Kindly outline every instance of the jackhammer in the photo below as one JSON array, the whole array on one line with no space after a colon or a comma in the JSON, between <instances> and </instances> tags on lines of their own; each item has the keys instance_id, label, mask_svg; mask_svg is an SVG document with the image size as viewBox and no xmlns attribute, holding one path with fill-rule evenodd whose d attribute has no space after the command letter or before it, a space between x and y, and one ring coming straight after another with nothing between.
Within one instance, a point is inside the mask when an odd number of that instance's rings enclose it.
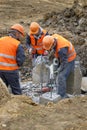
<instances>
[{"instance_id":1,"label":"jackhammer","mask_svg":"<svg viewBox=\"0 0 87 130\"><path fill-rule=\"evenodd\" d=\"M59 61L56 57L55 59L54 57L53 62L49 67L50 69L50 81L47 85L48 89L49 88L51 96L50 94L51 99L52 98L52 94L54 89L56 89L56 82L57 70L59 66Z\"/></svg>"},{"instance_id":2,"label":"jackhammer","mask_svg":"<svg viewBox=\"0 0 87 130\"><path fill-rule=\"evenodd\" d=\"M35 75L35 73L36 73L38 80L37 82L40 83L41 89L40 91L37 91L42 94L47 92L51 92L51 96L52 98L52 93L54 89L54 88L56 85L56 73L55 72L58 68L59 63L58 59L54 58L52 62L53 63L50 63L49 58L48 56L39 56L36 61L36 67L38 71L34 71L36 72L32 75ZM33 78L33 79L37 80L34 78ZM34 77L36 76L32 76ZM38 68L39 67L41 68Z\"/></svg>"}]
</instances>

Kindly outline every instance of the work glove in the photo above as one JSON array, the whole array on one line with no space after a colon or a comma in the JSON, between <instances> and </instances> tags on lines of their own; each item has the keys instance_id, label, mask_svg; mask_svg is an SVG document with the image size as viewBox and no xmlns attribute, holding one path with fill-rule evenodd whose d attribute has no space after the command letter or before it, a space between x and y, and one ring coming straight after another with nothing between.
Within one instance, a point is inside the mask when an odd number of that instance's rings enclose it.
<instances>
[{"instance_id":1,"label":"work glove","mask_svg":"<svg viewBox=\"0 0 87 130\"><path fill-rule=\"evenodd\" d=\"M32 48L29 48L28 51L29 56L29 60L33 59L32 58Z\"/></svg>"},{"instance_id":2,"label":"work glove","mask_svg":"<svg viewBox=\"0 0 87 130\"><path fill-rule=\"evenodd\" d=\"M45 50L43 55L46 56L48 56L48 51Z\"/></svg>"},{"instance_id":3,"label":"work glove","mask_svg":"<svg viewBox=\"0 0 87 130\"><path fill-rule=\"evenodd\" d=\"M31 56L32 52L32 48L31 47L28 51L28 52Z\"/></svg>"}]
</instances>

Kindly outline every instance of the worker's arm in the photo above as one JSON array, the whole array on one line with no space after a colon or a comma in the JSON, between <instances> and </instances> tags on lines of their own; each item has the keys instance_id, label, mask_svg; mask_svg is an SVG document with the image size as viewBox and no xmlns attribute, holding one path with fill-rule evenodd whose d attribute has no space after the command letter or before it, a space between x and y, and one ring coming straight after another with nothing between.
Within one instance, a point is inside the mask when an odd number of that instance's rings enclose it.
<instances>
[{"instance_id":1,"label":"worker's arm","mask_svg":"<svg viewBox=\"0 0 87 130\"><path fill-rule=\"evenodd\" d=\"M27 33L26 40L26 46L29 50L31 47L31 40L29 35Z\"/></svg>"},{"instance_id":2,"label":"worker's arm","mask_svg":"<svg viewBox=\"0 0 87 130\"><path fill-rule=\"evenodd\" d=\"M18 66L20 66L24 63L25 59L25 55L24 50L21 44L18 46L17 52L16 59Z\"/></svg>"},{"instance_id":3,"label":"worker's arm","mask_svg":"<svg viewBox=\"0 0 87 130\"><path fill-rule=\"evenodd\" d=\"M58 70L59 72L63 70L66 66L68 62L68 55L67 57L68 52L68 48L67 47L65 48L61 48L58 53L60 61L60 66Z\"/></svg>"}]
</instances>

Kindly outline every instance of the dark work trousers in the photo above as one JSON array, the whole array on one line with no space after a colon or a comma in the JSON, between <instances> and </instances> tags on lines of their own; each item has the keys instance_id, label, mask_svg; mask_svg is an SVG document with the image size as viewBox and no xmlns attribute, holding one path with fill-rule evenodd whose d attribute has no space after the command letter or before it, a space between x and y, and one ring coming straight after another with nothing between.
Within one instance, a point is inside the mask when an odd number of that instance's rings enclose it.
<instances>
[{"instance_id":1,"label":"dark work trousers","mask_svg":"<svg viewBox=\"0 0 87 130\"><path fill-rule=\"evenodd\" d=\"M12 93L15 95L21 95L22 93L20 86L19 79L19 74L18 70L14 70L16 71L0 71L0 78L3 80L7 87L10 86L11 88Z\"/></svg>"},{"instance_id":2,"label":"dark work trousers","mask_svg":"<svg viewBox=\"0 0 87 130\"><path fill-rule=\"evenodd\" d=\"M64 70L59 73L58 74L56 81L57 85L57 94L61 95L62 98L67 97L66 93L66 89L67 85L66 87L66 81L71 72L75 71L74 70L75 62L74 60L72 61L67 63L67 66L63 69Z\"/></svg>"}]
</instances>

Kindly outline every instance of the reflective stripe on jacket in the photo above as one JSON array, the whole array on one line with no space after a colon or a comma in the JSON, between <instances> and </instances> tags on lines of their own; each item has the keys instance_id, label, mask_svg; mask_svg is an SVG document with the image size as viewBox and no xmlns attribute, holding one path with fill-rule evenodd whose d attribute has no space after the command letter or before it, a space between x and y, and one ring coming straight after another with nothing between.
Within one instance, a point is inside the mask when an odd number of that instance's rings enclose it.
<instances>
[{"instance_id":1,"label":"reflective stripe on jacket","mask_svg":"<svg viewBox=\"0 0 87 130\"><path fill-rule=\"evenodd\" d=\"M38 54L44 54L44 49L43 48L42 41L47 32L45 31L47 30L42 30L42 33L40 38L37 39L34 37L35 36L30 34L31 44L33 48L33 54L37 53Z\"/></svg>"},{"instance_id":2,"label":"reflective stripe on jacket","mask_svg":"<svg viewBox=\"0 0 87 130\"><path fill-rule=\"evenodd\" d=\"M75 59L76 57L76 52L73 45L67 40L60 35L56 34L53 34L55 35L51 35L56 39L57 39L57 45L55 55L55 57L59 57L58 52L61 48L68 47L68 55L67 53L68 57L68 62L69 62Z\"/></svg>"},{"instance_id":3,"label":"reflective stripe on jacket","mask_svg":"<svg viewBox=\"0 0 87 130\"><path fill-rule=\"evenodd\" d=\"M20 43L19 41L9 36L4 37L0 38L0 70L17 70L18 68L18 66L16 60L16 55L17 49Z\"/></svg>"}]
</instances>

